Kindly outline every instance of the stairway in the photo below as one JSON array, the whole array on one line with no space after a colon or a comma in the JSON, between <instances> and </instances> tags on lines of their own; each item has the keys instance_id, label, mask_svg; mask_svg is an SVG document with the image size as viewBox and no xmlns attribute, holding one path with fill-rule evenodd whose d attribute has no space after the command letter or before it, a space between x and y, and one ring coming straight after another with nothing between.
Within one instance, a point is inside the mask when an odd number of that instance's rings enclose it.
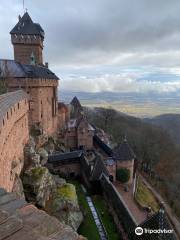
<instances>
[{"instance_id":1,"label":"stairway","mask_svg":"<svg viewBox=\"0 0 180 240\"><path fill-rule=\"evenodd\" d=\"M0 188L0 240L43 240L77 240L84 239L75 232L70 227L65 225L61 223L54 217L50 216L45 212L36 208L33 204L29 204L22 198L18 198L15 193L8 193L4 190Z\"/></svg>"}]
</instances>

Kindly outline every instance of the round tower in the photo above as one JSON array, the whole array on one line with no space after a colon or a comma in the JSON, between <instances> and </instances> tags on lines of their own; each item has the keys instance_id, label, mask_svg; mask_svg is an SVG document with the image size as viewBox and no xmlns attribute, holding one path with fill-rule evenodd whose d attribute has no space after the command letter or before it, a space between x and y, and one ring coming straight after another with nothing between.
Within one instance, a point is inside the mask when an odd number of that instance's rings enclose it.
<instances>
[{"instance_id":1,"label":"round tower","mask_svg":"<svg viewBox=\"0 0 180 240\"><path fill-rule=\"evenodd\" d=\"M26 12L23 16L19 16L19 21L14 28L10 31L11 36L11 40L14 47L14 57L15 61L17 61L23 64L31 64L32 62L32 55L34 58L33 63L37 65L43 65L43 53L42 55L43 47L44 35L44 31L38 23L34 23L28 13Z\"/></svg>"}]
</instances>

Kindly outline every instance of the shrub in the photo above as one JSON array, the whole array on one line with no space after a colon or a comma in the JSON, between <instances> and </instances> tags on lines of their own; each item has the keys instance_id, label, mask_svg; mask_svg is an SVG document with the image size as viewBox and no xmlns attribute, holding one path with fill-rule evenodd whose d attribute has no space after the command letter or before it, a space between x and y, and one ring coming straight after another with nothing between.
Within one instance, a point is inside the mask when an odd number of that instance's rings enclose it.
<instances>
[{"instance_id":1,"label":"shrub","mask_svg":"<svg viewBox=\"0 0 180 240\"><path fill-rule=\"evenodd\" d=\"M121 168L117 170L116 175L117 180L123 183L125 183L129 181L130 177L130 170L126 168Z\"/></svg>"}]
</instances>

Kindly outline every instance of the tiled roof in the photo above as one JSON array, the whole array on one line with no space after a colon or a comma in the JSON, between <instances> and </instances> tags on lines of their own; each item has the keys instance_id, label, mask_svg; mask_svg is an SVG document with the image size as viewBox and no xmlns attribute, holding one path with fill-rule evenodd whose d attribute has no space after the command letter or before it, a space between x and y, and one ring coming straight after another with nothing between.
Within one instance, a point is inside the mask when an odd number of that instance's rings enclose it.
<instances>
[{"instance_id":1,"label":"tiled roof","mask_svg":"<svg viewBox=\"0 0 180 240\"><path fill-rule=\"evenodd\" d=\"M173 232L171 233L156 233L148 234L148 233L141 235L143 240L152 240L156 239L165 240L175 240L177 239L172 226L171 225L165 212L163 209L160 209L159 211L146 220L141 224L140 223L140 227L144 229L159 230L173 230ZM132 237L129 239L137 240L142 238L140 238L134 233L131 233Z\"/></svg>"},{"instance_id":2,"label":"tiled roof","mask_svg":"<svg viewBox=\"0 0 180 240\"><path fill-rule=\"evenodd\" d=\"M96 135L94 135L93 140L97 145L98 143L98 145L108 156L112 156L113 152L111 148L104 142Z\"/></svg>"},{"instance_id":3,"label":"tiled roof","mask_svg":"<svg viewBox=\"0 0 180 240\"><path fill-rule=\"evenodd\" d=\"M94 129L90 123L88 122L86 118L80 117L81 118L70 119L67 124L68 129L73 128L78 128L80 124L82 121L86 121L87 122L87 126L89 131L94 131Z\"/></svg>"},{"instance_id":4,"label":"tiled roof","mask_svg":"<svg viewBox=\"0 0 180 240\"><path fill-rule=\"evenodd\" d=\"M98 155L95 161L94 167L91 175L91 180L94 181L99 180L102 174L103 173L108 176L108 171L102 160Z\"/></svg>"},{"instance_id":5,"label":"tiled roof","mask_svg":"<svg viewBox=\"0 0 180 240\"><path fill-rule=\"evenodd\" d=\"M70 104L74 106L74 108L78 108L82 109L82 107L80 103L80 102L76 96L72 99L72 100Z\"/></svg>"},{"instance_id":6,"label":"tiled roof","mask_svg":"<svg viewBox=\"0 0 180 240\"><path fill-rule=\"evenodd\" d=\"M83 151L71 151L73 152L64 153L60 153L49 155L48 160L49 163L53 163L62 161L67 160L79 158L80 160L81 155L82 157Z\"/></svg>"},{"instance_id":7,"label":"tiled roof","mask_svg":"<svg viewBox=\"0 0 180 240\"><path fill-rule=\"evenodd\" d=\"M10 34L15 34L32 35L38 35L44 38L44 31L41 26L37 23L34 23L28 13L26 12L23 16L19 18L19 22L16 25L11 31Z\"/></svg>"},{"instance_id":8,"label":"tiled roof","mask_svg":"<svg viewBox=\"0 0 180 240\"><path fill-rule=\"evenodd\" d=\"M2 122L4 117L8 110L12 107L17 103L22 100L28 98L28 96L23 90L19 90L17 91L8 93L1 95L0 96L0 122Z\"/></svg>"},{"instance_id":9,"label":"tiled roof","mask_svg":"<svg viewBox=\"0 0 180 240\"><path fill-rule=\"evenodd\" d=\"M125 139L122 144L121 144L116 148L113 150L113 157L115 160L126 161L134 159L136 157L133 151L129 145L126 139Z\"/></svg>"},{"instance_id":10,"label":"tiled roof","mask_svg":"<svg viewBox=\"0 0 180 240\"><path fill-rule=\"evenodd\" d=\"M35 78L50 79L54 79L58 80L58 77L51 71L47 68L43 66L38 65L34 65L22 64L13 60L0 60L0 76L2 77L6 77L25 78Z\"/></svg>"}]
</instances>

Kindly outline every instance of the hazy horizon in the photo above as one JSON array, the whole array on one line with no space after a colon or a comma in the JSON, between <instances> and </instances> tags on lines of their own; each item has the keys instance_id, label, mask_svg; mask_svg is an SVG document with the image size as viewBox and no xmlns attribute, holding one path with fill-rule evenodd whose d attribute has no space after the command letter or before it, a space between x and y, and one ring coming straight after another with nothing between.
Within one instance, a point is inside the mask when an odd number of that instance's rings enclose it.
<instances>
[{"instance_id":1,"label":"hazy horizon","mask_svg":"<svg viewBox=\"0 0 180 240\"><path fill-rule=\"evenodd\" d=\"M25 7L33 21L39 23L45 31L44 52L44 62L49 62L50 69L55 72L60 79L60 86L61 92L79 92L93 96L96 95L101 95L100 103L97 97L94 99L89 97L88 102L82 99L83 102L89 105L110 105L118 109L122 109L122 103L125 111L131 114L137 114L142 115L163 113L167 111L178 112L179 106L177 101L180 93L180 19L179 11L180 9L180 0L167 0L165 5L163 0L154 1L138 0L131 1L115 0L100 0L95 3L89 0L85 1L79 0L73 2L65 0L60 1L56 0L52 2L43 0L33 1L25 0ZM18 0L1 0L0 11L1 16L0 21L0 26L2 34L0 36L0 58L13 59L13 50L10 39L10 31L18 21L18 14L22 15L24 11L22 1ZM129 95L125 102L118 100L115 103L110 96L108 100L103 98L105 91L112 95ZM148 100L151 95L156 97L155 99L151 98L148 104ZM167 96L171 98L170 105L167 100ZM161 101L156 99L161 98Z\"/></svg>"}]
</instances>

